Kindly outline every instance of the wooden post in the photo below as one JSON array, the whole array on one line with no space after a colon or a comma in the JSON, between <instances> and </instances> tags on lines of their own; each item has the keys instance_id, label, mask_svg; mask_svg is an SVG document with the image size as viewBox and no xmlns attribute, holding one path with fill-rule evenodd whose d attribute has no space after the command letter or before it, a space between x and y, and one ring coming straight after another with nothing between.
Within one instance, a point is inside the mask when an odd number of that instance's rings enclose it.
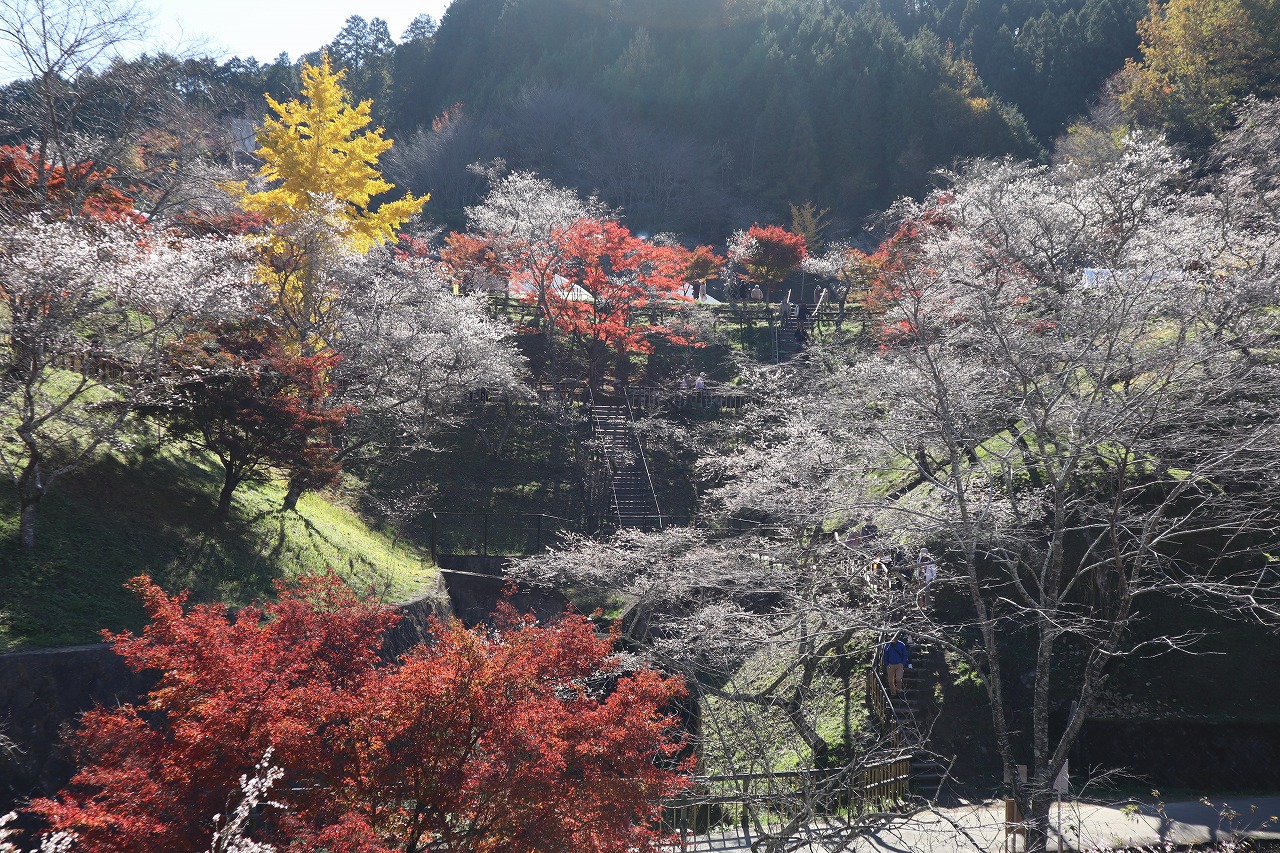
<instances>
[{"instance_id":1,"label":"wooden post","mask_svg":"<svg viewBox=\"0 0 1280 853\"><path fill-rule=\"evenodd\" d=\"M433 511L431 515L430 536L430 551L433 563L438 564L437 527L438 525L437 514Z\"/></svg>"},{"instance_id":2,"label":"wooden post","mask_svg":"<svg viewBox=\"0 0 1280 853\"><path fill-rule=\"evenodd\" d=\"M1004 800L1005 808L1005 825L1004 848L1007 853L1011 840L1013 852L1017 850L1017 837L1022 834L1024 841L1024 850L1026 846L1026 829L1023 823L1023 817L1018 806L1016 799L1008 799ZM1028 778L1027 765L1016 765L1014 769L1020 781L1025 784ZM1007 784L1013 784L1010 775L1006 772L1005 780Z\"/></svg>"},{"instance_id":3,"label":"wooden post","mask_svg":"<svg viewBox=\"0 0 1280 853\"><path fill-rule=\"evenodd\" d=\"M1004 845L1004 850L1009 853L1011 841L1013 851L1017 851L1017 836L1022 830L1017 826L1021 821L1021 816L1015 799L1004 799L1004 820L1005 824Z\"/></svg>"}]
</instances>

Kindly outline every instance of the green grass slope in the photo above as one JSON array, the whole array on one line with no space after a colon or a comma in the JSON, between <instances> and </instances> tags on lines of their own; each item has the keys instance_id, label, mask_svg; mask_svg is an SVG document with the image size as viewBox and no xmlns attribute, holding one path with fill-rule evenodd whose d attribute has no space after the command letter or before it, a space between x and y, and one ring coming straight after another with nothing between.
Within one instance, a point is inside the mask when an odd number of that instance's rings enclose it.
<instances>
[{"instance_id":1,"label":"green grass slope","mask_svg":"<svg viewBox=\"0 0 1280 853\"><path fill-rule=\"evenodd\" d=\"M434 588L434 570L428 557L374 531L345 505L341 495L304 495L295 513L279 511L285 489L276 483L245 483L237 492L231 518L219 525L213 517L220 472L215 460L178 446L144 449L127 455L109 454L56 486L39 510L34 551L28 554L18 543L18 507L14 489L0 485L0 650L95 642L101 629L138 629L144 621L140 606L122 586L132 576L146 572L168 590L191 589L193 601L224 601L236 606L270 594L274 580L332 568L355 588L389 601L409 599Z\"/></svg>"}]
</instances>

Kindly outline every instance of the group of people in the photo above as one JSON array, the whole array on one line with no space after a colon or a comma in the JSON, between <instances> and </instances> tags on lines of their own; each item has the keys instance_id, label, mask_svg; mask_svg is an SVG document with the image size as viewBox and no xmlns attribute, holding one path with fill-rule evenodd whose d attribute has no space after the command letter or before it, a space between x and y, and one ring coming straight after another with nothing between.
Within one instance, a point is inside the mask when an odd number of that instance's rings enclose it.
<instances>
[{"instance_id":1,"label":"group of people","mask_svg":"<svg viewBox=\"0 0 1280 853\"><path fill-rule=\"evenodd\" d=\"M861 527L848 529L842 537L838 531L835 538L847 547L869 550L877 553L868 566L868 581L880 585L886 585L893 590L902 590L912 588L918 585L926 588L936 580L938 569L936 561L926 547L921 547L913 559L901 544L891 547L881 540L879 529L871 516L866 516Z\"/></svg>"},{"instance_id":2,"label":"group of people","mask_svg":"<svg viewBox=\"0 0 1280 853\"><path fill-rule=\"evenodd\" d=\"M691 382L687 375L681 376L678 386L679 392L676 399L676 407L683 410L687 406L691 404L705 408L710 407L714 402L714 398L709 395L707 382L705 374L700 374Z\"/></svg>"},{"instance_id":3,"label":"group of people","mask_svg":"<svg viewBox=\"0 0 1280 853\"><path fill-rule=\"evenodd\" d=\"M918 584L926 587L935 581L937 576L937 564L926 548L921 548L914 560L902 546L889 551L883 552L872 560L870 566L870 573L872 577L887 583L890 589L901 590L912 587Z\"/></svg>"}]
</instances>

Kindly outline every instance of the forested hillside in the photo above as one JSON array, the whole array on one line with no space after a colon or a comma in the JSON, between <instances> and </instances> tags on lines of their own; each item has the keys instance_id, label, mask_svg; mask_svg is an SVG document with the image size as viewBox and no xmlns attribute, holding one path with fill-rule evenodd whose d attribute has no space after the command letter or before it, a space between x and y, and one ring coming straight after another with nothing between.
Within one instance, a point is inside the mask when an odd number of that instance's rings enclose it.
<instances>
[{"instance_id":1,"label":"forested hillside","mask_svg":"<svg viewBox=\"0 0 1280 853\"><path fill-rule=\"evenodd\" d=\"M670 230L710 239L755 219L785 217L788 205L813 201L846 230L896 198L924 190L932 170L972 156L1039 157L1138 48L1137 21L1146 10L1138 0L952 0L947 4L788 0L642 0L585 4L568 0L454 0L439 24L421 15L396 42L383 21L353 15L325 48L356 97L373 101L375 118L401 143L390 166L392 177L416 193L432 192L431 218L457 226L486 185L465 166L501 157L513 168L530 169L626 210L631 224L646 231ZM253 59L152 61L155 73L178 79L185 97L218 101L225 119L255 120L264 92L281 99L297 91L296 65L285 55L266 65ZM21 114L25 84L14 84L3 94L9 116ZM104 120L100 112L130 108L112 103L90 107L83 120L89 133Z\"/></svg>"},{"instance_id":2,"label":"forested hillside","mask_svg":"<svg viewBox=\"0 0 1280 853\"><path fill-rule=\"evenodd\" d=\"M436 190L436 215L456 216L480 186L457 178L461 162L500 156L625 207L634 223L652 228L721 234L735 216L775 214L808 199L851 221L925 186L931 170L968 156L1037 156L1137 49L1136 23L1145 7L1134 0L998 3L993 0L955 0L943 5L771 0L762 3L656 0L586 5L558 0L456 0L429 44L402 44L382 81L395 111L387 117L401 138L428 126L401 151L400 174L416 191ZM390 39L365 38L367 58Z\"/></svg>"},{"instance_id":3,"label":"forested hillside","mask_svg":"<svg viewBox=\"0 0 1280 853\"><path fill-rule=\"evenodd\" d=\"M657 0L599 5L598 14L563 0L459 0L449 9L415 84L425 84L416 99L398 98L409 107L397 119L406 126L421 126L456 101L482 112L527 99L540 88L553 87L606 101L611 112L678 135L687 133L719 155L730 187L765 203L811 199L853 212L916 189L929 168L959 156L1004 153L1026 156L1053 139L1137 48L1136 23L1146 6L1133 0L998 3L994 0L924 4L771 1L763 3L726 3L720 0L680 3ZM568 104L543 101L544 120L556 121L563 137L587 126ZM501 132L514 122L497 122Z\"/></svg>"},{"instance_id":4,"label":"forested hillside","mask_svg":"<svg viewBox=\"0 0 1280 853\"><path fill-rule=\"evenodd\" d=\"M713 238L753 219L785 216L789 204L813 201L847 228L899 196L923 190L932 170L964 157L1001 155L1036 158L1137 47L1135 0L1066 0L1062 3L955 1L946 6L779 0L740 4L721 0L647 0L584 4L564 0L455 0L439 24L420 16L396 42L383 21L353 16L325 47L356 97L373 101L374 116L399 143L391 165L393 179L417 193L432 192L431 218L456 226L485 188L484 178L466 173L466 165L501 157L513 168L531 169L626 210L631 224L648 231L668 230ZM137 61L187 99L217 104L224 122L256 120L263 92L280 99L298 91L297 66L283 55L273 62L147 59ZM31 91L21 82L7 87L0 105L8 142L23 142L20 119ZM131 106L110 100L86 103L79 120L89 134Z\"/></svg>"},{"instance_id":5,"label":"forested hillside","mask_svg":"<svg viewBox=\"0 0 1280 853\"><path fill-rule=\"evenodd\" d=\"M497 154L586 189L599 189L606 202L626 205L637 222L665 227L723 230L724 197L772 210L808 200L851 214L861 213L922 186L930 168L961 156L1008 152L1030 157L1037 147L1016 112L992 96L969 64L928 31L908 40L890 18L869 7L791 2L752 4L646 2L610 5L596 15L563 0L536 0L505 4L488 0L462 0L450 8L413 86L420 94L397 119L406 127L423 125L454 103L464 104L455 120L479 122L485 130L452 144L475 147L476 155ZM695 208L678 196L696 187L700 198ZM412 182L430 180L430 169L410 177Z\"/></svg>"}]
</instances>

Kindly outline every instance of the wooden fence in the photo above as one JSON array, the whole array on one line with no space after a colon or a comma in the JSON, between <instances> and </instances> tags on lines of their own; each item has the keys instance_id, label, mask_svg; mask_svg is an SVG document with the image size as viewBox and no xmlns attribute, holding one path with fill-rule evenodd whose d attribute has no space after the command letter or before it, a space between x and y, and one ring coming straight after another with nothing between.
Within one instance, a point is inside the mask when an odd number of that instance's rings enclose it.
<instances>
[{"instance_id":1,"label":"wooden fence","mask_svg":"<svg viewBox=\"0 0 1280 853\"><path fill-rule=\"evenodd\" d=\"M711 386L701 389L695 388L675 389L658 386L629 385L621 389L627 401L633 409L650 412L666 408L683 412L694 410L739 413L751 398L743 391L731 386ZM585 405L589 400L589 391L583 383L567 382L554 384L540 384L534 391L539 402L545 405L550 404L567 405L576 403ZM490 389L478 389L468 392L467 398L470 403L511 402L521 405L531 403L533 398Z\"/></svg>"},{"instance_id":2,"label":"wooden fence","mask_svg":"<svg viewBox=\"0 0 1280 853\"><path fill-rule=\"evenodd\" d=\"M124 378L128 370L127 364L102 354L90 352L86 353L57 353L47 361L51 367L81 374L87 377L101 381L118 381Z\"/></svg>"},{"instance_id":3,"label":"wooden fence","mask_svg":"<svg viewBox=\"0 0 1280 853\"><path fill-rule=\"evenodd\" d=\"M902 753L856 768L789 772L770 774L744 774L695 777L693 788L667 803L665 820L669 829L677 835L681 850L692 849L691 837L711 833L732 833L741 843L750 844L752 830L771 823L789 822L798 816L815 818L861 807L882 811L906 801L910 795L911 754Z\"/></svg>"}]
</instances>

